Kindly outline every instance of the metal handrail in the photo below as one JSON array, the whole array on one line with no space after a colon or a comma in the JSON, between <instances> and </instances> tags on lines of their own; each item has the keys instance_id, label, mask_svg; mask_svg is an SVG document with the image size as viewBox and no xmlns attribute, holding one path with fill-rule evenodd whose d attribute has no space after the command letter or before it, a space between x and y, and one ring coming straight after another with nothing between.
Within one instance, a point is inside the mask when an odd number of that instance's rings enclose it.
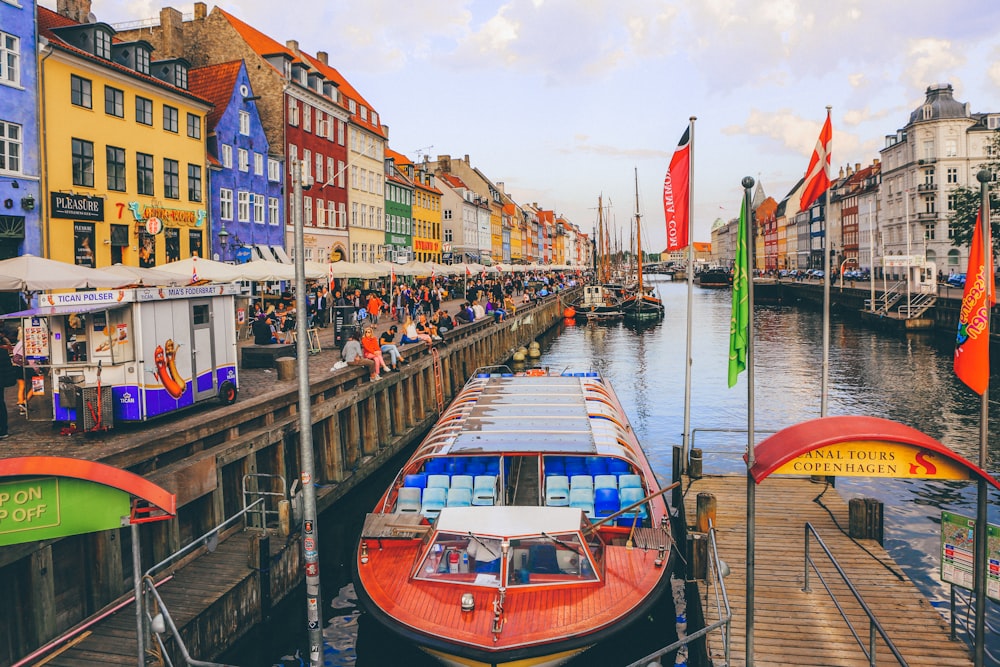
<instances>
[{"instance_id":1,"label":"metal handrail","mask_svg":"<svg viewBox=\"0 0 1000 667\"><path fill-rule=\"evenodd\" d=\"M818 577L843 618L859 646L868 658L870 667L876 667L876 653L875 649L876 633L881 637L900 665L907 667L907 663L847 575L813 526L807 522L804 528L804 584L803 591L810 592L809 577L810 565L814 569ZM869 635L867 648L838 600L810 555L810 534L814 537L858 603L869 619Z\"/></svg>"},{"instance_id":2,"label":"metal handrail","mask_svg":"<svg viewBox=\"0 0 1000 667\"><path fill-rule=\"evenodd\" d=\"M719 620L679 639L671 644L641 658L625 667L645 667L653 661L695 641L717 629L721 630L724 655L724 663L717 667L728 667L730 663L730 647L732 612L722 573L721 560L718 554L718 550L714 527L710 521L708 537L711 554L708 564L708 571L706 575L706 582L714 593L716 607ZM708 590L706 590L706 600L708 596Z\"/></svg>"},{"instance_id":3,"label":"metal handrail","mask_svg":"<svg viewBox=\"0 0 1000 667\"><path fill-rule=\"evenodd\" d=\"M970 646L970 651L974 644L975 630L975 624L969 621L968 617L974 606L973 603L974 599L971 591L966 591L952 583L950 587L950 630L952 639L960 639ZM985 630L987 636L998 634L1000 629L991 623L989 617L989 605L987 605L987 616L985 620ZM993 655L988 646L984 646L985 654L989 659L991 665L1000 665L1000 657ZM960 638L956 630L961 627L962 633ZM960 602L964 611L957 609Z\"/></svg>"},{"instance_id":4,"label":"metal handrail","mask_svg":"<svg viewBox=\"0 0 1000 667\"><path fill-rule=\"evenodd\" d=\"M191 667L235 667L229 664L198 660L191 657L171 616L159 593L156 589L154 580L150 577L144 577L143 581L144 597L150 596L154 599L159 610L156 616L162 617L164 625L164 631L169 630L186 664ZM162 639L160 632L154 632L159 650L159 657L167 667L174 667L167 648ZM148 603L144 613L147 624L153 624L154 618L149 614Z\"/></svg>"}]
</instances>

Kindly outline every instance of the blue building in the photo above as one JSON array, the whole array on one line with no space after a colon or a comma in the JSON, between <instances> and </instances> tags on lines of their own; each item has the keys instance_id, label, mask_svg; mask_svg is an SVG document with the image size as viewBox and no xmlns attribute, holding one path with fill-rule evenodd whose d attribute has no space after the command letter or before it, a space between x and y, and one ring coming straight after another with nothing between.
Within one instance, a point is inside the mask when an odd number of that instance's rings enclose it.
<instances>
[{"instance_id":1,"label":"blue building","mask_svg":"<svg viewBox=\"0 0 1000 667\"><path fill-rule=\"evenodd\" d=\"M21 0L17 3L0 0L0 260L28 253L44 257L47 249L43 247L40 217L41 202L38 103L37 32L35 0Z\"/></svg>"},{"instance_id":2,"label":"blue building","mask_svg":"<svg viewBox=\"0 0 1000 667\"><path fill-rule=\"evenodd\" d=\"M211 248L206 255L211 258L229 262L244 262L257 257L284 262L291 262L284 248L284 198L282 194L282 162L278 157L269 155L269 145L262 126L244 62L240 60L189 70L189 88L191 92L212 102L216 107L206 118L209 173L208 183Z\"/></svg>"}]
</instances>

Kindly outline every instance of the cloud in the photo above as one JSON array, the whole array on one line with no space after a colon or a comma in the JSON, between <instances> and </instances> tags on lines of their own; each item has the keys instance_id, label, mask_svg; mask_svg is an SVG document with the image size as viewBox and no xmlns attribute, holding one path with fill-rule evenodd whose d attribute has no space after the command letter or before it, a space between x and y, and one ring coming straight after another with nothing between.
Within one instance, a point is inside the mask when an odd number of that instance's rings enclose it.
<instances>
[{"instance_id":1,"label":"cloud","mask_svg":"<svg viewBox=\"0 0 1000 667\"><path fill-rule=\"evenodd\" d=\"M591 142L587 135L574 135L572 145L556 148L557 152L568 155L583 154L617 158L624 158L636 161L651 159L669 160L674 152L648 148L631 148Z\"/></svg>"},{"instance_id":2,"label":"cloud","mask_svg":"<svg viewBox=\"0 0 1000 667\"><path fill-rule=\"evenodd\" d=\"M901 77L903 81L919 89L924 89L927 85L952 76L954 72L965 64L965 57L959 54L950 40L942 39L922 38L911 40L908 45L906 51L907 56L905 60L909 65L904 71Z\"/></svg>"}]
</instances>

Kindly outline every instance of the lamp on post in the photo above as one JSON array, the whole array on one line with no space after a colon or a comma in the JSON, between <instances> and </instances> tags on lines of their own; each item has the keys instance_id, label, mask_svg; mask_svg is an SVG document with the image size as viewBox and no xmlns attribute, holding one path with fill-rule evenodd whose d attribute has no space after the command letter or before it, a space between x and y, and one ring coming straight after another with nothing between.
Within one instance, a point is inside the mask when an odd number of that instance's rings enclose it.
<instances>
[{"instance_id":1,"label":"lamp on post","mask_svg":"<svg viewBox=\"0 0 1000 667\"><path fill-rule=\"evenodd\" d=\"M230 235L223 223L218 233L218 237L221 251L220 258L222 261L226 261L227 248Z\"/></svg>"},{"instance_id":2,"label":"lamp on post","mask_svg":"<svg viewBox=\"0 0 1000 667\"><path fill-rule=\"evenodd\" d=\"M844 282L844 268L846 264L852 263L856 265L859 264L855 258L849 257L843 260L840 265L839 273L840 283L840 291L843 292Z\"/></svg>"}]
</instances>

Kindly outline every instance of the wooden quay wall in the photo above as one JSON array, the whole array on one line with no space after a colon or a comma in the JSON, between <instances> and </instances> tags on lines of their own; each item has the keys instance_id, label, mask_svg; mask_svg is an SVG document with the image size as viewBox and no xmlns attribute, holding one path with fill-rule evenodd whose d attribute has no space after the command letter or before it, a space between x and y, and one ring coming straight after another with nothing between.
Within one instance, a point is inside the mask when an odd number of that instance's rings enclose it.
<instances>
[{"instance_id":1,"label":"wooden quay wall","mask_svg":"<svg viewBox=\"0 0 1000 667\"><path fill-rule=\"evenodd\" d=\"M62 437L48 426L12 424L11 437L4 442L2 457L56 455L92 460L136 472L178 495L177 519L139 526L143 570L175 553L244 509L243 483L246 476L281 476L288 486L300 478L298 381L276 381L273 370L240 370L240 396L233 405L201 405L173 418L91 436ZM0 548L0 576L5 594L0 596L0 667L16 664L81 665L137 664L136 614L132 604L113 611L133 594L130 527ZM351 367L331 373L340 351L327 349L310 359L311 413L318 509L328 509L392 457L421 438L438 417L433 353L422 343L402 349L410 363L372 383L365 368ZM286 539L269 530L270 565L260 565L260 531L247 531L241 522L222 534L219 545L210 552L202 547L162 574L170 579L158 588L193 657L207 661L221 654L263 618L268 601L278 602L304 579L299 539L294 534ZM574 289L520 308L503 322L483 321L459 327L437 346L445 406L478 367L498 364L560 322L565 304L577 295ZM29 661L23 658L54 640L60 643ZM270 591L261 591L262 570L268 570ZM172 664L184 664L179 652L171 647ZM332 340L332 330L321 333Z\"/></svg>"}]
</instances>

